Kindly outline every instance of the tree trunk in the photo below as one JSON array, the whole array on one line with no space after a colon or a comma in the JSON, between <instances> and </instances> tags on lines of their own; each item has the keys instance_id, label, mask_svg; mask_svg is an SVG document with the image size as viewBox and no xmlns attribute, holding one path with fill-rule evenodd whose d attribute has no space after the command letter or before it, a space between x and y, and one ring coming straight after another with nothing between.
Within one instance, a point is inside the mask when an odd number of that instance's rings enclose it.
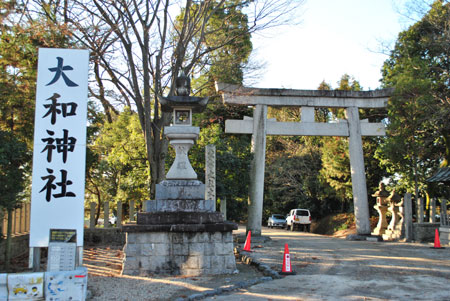
<instances>
[{"instance_id":1,"label":"tree trunk","mask_svg":"<svg viewBox=\"0 0 450 301\"><path fill-rule=\"evenodd\" d=\"M449 130L445 130L443 133L443 138L445 146L445 156L443 161L441 165L441 167L448 167L450 162L450 132Z\"/></svg>"},{"instance_id":2,"label":"tree trunk","mask_svg":"<svg viewBox=\"0 0 450 301\"><path fill-rule=\"evenodd\" d=\"M102 204L100 191L99 190L97 186L96 185L97 194L98 204L96 213L95 218L95 224L96 226L98 224L98 220L100 215L101 209L100 209Z\"/></svg>"}]
</instances>

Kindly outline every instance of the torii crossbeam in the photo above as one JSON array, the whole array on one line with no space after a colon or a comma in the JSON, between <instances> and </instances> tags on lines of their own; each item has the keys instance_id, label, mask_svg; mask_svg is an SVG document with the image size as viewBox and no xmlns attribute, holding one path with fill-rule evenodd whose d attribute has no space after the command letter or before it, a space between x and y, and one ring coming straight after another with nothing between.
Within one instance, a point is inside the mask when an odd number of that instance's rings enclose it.
<instances>
[{"instance_id":1,"label":"torii crossbeam","mask_svg":"<svg viewBox=\"0 0 450 301\"><path fill-rule=\"evenodd\" d=\"M381 123L370 123L366 120L359 120L359 109L373 109L386 107L389 96L393 93L392 89L368 91L307 90L273 89L250 88L227 84L216 83L216 90L222 94L224 103L251 106L255 107L253 117L242 120L226 120L225 126L226 133L243 134L252 134L252 141L254 156L251 169L247 231L252 231L252 235L261 235L263 203L264 179L266 135L343 136L349 137L349 144L350 164L357 233L361 235L370 235L371 231L370 226L368 200L362 143L362 136L385 136L385 126ZM301 107L301 122L275 122L267 119L267 106L282 107ZM319 107L332 108L344 108L348 119L333 123L314 122L314 109Z\"/></svg>"}]
</instances>

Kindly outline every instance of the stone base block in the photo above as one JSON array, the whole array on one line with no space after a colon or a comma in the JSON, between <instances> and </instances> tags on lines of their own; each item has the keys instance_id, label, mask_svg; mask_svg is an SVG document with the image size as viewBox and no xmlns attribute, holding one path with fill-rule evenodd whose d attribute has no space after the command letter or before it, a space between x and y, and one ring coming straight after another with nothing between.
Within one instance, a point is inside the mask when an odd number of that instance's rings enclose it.
<instances>
[{"instance_id":1,"label":"stone base block","mask_svg":"<svg viewBox=\"0 0 450 301\"><path fill-rule=\"evenodd\" d=\"M371 234L376 236L380 236L384 234L386 231L386 229L383 229L375 228Z\"/></svg>"},{"instance_id":2,"label":"stone base block","mask_svg":"<svg viewBox=\"0 0 450 301\"><path fill-rule=\"evenodd\" d=\"M128 232L126 242L124 249L125 257L123 263L122 274L129 275L149 276L156 275L181 275L192 276L226 274L231 274L236 270L236 266L233 248L232 234L229 230L228 232L198 232L194 233L184 232Z\"/></svg>"},{"instance_id":3,"label":"stone base block","mask_svg":"<svg viewBox=\"0 0 450 301\"><path fill-rule=\"evenodd\" d=\"M383 240L388 241L395 241L399 240L405 236L403 235L401 230L386 230L384 234L382 235L383 239Z\"/></svg>"},{"instance_id":4,"label":"stone base block","mask_svg":"<svg viewBox=\"0 0 450 301\"><path fill-rule=\"evenodd\" d=\"M205 196L205 185L201 181L195 180L164 180L157 184L156 185L155 196L156 200L204 200Z\"/></svg>"},{"instance_id":5,"label":"stone base block","mask_svg":"<svg viewBox=\"0 0 450 301\"><path fill-rule=\"evenodd\" d=\"M191 200L187 199L185 200L150 200L146 201L146 205L145 207L147 212L176 212L180 211L187 212L215 212L215 201L211 200Z\"/></svg>"}]
</instances>

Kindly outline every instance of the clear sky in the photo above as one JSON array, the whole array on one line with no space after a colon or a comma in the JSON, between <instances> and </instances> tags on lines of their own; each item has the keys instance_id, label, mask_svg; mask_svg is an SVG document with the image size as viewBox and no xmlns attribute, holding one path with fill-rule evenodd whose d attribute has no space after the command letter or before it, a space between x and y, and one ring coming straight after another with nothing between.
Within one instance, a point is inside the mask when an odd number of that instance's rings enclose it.
<instances>
[{"instance_id":1,"label":"clear sky","mask_svg":"<svg viewBox=\"0 0 450 301\"><path fill-rule=\"evenodd\" d=\"M403 0L306 0L297 13L301 23L297 25L280 28L269 36L262 36L256 35L252 38L256 59L266 63L264 71L259 79L252 79L245 82L246 86L270 88L316 89L323 79L335 89L342 74L348 74L360 82L364 90L375 89L380 86L381 68L388 55L380 53L381 42L393 45L400 31L407 29L412 23L400 15L397 10L403 5Z\"/></svg>"}]
</instances>

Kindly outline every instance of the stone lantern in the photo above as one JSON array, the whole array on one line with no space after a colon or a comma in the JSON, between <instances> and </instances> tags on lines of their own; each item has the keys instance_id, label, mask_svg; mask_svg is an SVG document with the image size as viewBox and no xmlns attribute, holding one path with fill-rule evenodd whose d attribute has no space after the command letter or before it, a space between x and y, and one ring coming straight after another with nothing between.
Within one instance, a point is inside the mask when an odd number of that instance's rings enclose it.
<instances>
[{"instance_id":1,"label":"stone lantern","mask_svg":"<svg viewBox=\"0 0 450 301\"><path fill-rule=\"evenodd\" d=\"M191 165L188 157L188 153L190 149L194 144L199 135L199 127L192 126L192 114L202 112L205 108L208 102L208 98L205 98L189 96L190 92L190 86L189 79L186 75L182 74L177 80L176 96L158 97L159 101L164 112L169 112L173 114L173 120L172 125L164 129L165 135L169 140L176 153L176 157L171 167L166 175L166 179L171 180L193 180L197 179L197 175Z\"/></svg>"},{"instance_id":2,"label":"stone lantern","mask_svg":"<svg viewBox=\"0 0 450 301\"><path fill-rule=\"evenodd\" d=\"M387 198L389 197L389 193L385 188L385 184L381 182L380 182L379 186L379 190L374 194L372 196L376 197L376 204L374 207L377 211L379 214L379 218L378 223L376 227L372 233L374 235L382 235L386 231L388 224L387 225L386 213L388 208L387 203Z\"/></svg>"},{"instance_id":3,"label":"stone lantern","mask_svg":"<svg viewBox=\"0 0 450 301\"><path fill-rule=\"evenodd\" d=\"M189 161L188 152L195 142L199 135L199 127L192 126L192 114L203 111L209 99L190 96L190 81L186 75L182 74L176 81L176 96L158 97L163 112L169 112L173 114L172 124L164 128L165 135L169 140L176 153L176 157L164 180L156 185L155 200L146 201L145 212L138 212L136 224L125 224L122 229L127 233L124 251L125 255L122 273L129 275L151 276L155 274L196 276L203 275L228 274L236 272L236 265L233 250L232 231L237 229L237 224L223 220L223 215L215 210L215 199L205 199L205 185L199 180Z\"/></svg>"}]
</instances>

